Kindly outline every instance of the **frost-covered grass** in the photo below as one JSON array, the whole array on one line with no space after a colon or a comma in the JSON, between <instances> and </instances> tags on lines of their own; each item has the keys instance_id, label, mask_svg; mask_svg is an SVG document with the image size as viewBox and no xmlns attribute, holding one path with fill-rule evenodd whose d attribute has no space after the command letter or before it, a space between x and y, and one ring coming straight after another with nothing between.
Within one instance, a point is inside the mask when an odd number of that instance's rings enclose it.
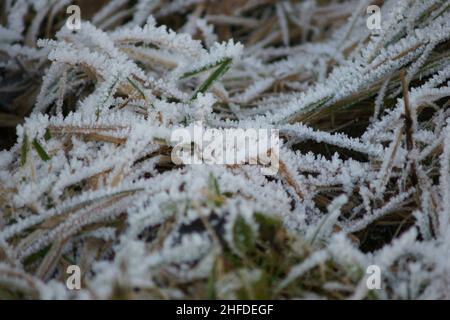
<instances>
[{"instance_id":1,"label":"frost-covered grass","mask_svg":"<svg viewBox=\"0 0 450 320\"><path fill-rule=\"evenodd\" d=\"M0 298L72 298L95 299L126 298L215 298L450 299L450 7L447 0L325 1L229 0L225 1L145 0L79 1L83 20L81 30L72 32L65 27L65 9L72 1L9 0L1 2L0 27L0 124L4 149L0 154ZM264 176L256 165L175 165L171 160L171 134L175 129L188 127L198 120L210 128L277 128L283 140L279 155L280 167L277 176ZM366 26L366 7L374 3L382 7L382 31L371 31ZM82 269L82 290L66 289L66 267L76 264ZM366 285L368 265L381 267L381 290L369 290Z\"/></svg>"}]
</instances>

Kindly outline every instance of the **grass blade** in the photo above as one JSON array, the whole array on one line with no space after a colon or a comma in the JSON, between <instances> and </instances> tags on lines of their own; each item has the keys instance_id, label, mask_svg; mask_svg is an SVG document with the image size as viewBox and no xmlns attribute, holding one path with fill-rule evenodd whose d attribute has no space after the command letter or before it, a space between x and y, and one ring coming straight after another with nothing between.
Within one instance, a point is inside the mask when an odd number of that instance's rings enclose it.
<instances>
[{"instance_id":1,"label":"grass blade","mask_svg":"<svg viewBox=\"0 0 450 320\"><path fill-rule=\"evenodd\" d=\"M146 97L143 91L141 90L137 84L128 77L127 76L127 80L133 87L142 97L144 99L146 99Z\"/></svg>"},{"instance_id":2,"label":"grass blade","mask_svg":"<svg viewBox=\"0 0 450 320\"><path fill-rule=\"evenodd\" d=\"M221 62L218 67L201 85L194 94L192 98L191 97L191 101L196 99L196 98L199 93L203 93L207 91L214 81L218 79L225 74L228 70L233 59L229 58Z\"/></svg>"},{"instance_id":3,"label":"grass blade","mask_svg":"<svg viewBox=\"0 0 450 320\"><path fill-rule=\"evenodd\" d=\"M28 137L25 131L23 138L21 149L21 166L23 166L26 164L28 152L29 146Z\"/></svg>"}]
</instances>

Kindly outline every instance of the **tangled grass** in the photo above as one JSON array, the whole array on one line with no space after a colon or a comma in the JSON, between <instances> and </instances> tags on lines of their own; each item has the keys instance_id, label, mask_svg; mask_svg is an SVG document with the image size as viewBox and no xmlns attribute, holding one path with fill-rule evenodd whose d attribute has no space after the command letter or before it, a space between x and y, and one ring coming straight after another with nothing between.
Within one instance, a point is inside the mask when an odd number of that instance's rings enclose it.
<instances>
[{"instance_id":1,"label":"tangled grass","mask_svg":"<svg viewBox=\"0 0 450 320\"><path fill-rule=\"evenodd\" d=\"M2 0L0 23L0 126L2 130L0 160L0 298L67 299L216 299L282 299L303 298L354 299L448 299L450 290L450 48L450 6L446 0L358 1L310 0L306 1L244 0L210 1L203 0L75 1L82 9L82 29L72 32L65 27L67 1ZM280 166L276 176L264 176L256 165L175 165L171 160L173 129L190 128L199 121L209 128L270 128L279 130L283 143L277 156ZM82 270L82 290L68 290L66 268L77 264ZM381 6L381 30L368 30L366 8L372 4ZM381 268L381 288L370 291L366 284L370 264Z\"/></svg>"}]
</instances>

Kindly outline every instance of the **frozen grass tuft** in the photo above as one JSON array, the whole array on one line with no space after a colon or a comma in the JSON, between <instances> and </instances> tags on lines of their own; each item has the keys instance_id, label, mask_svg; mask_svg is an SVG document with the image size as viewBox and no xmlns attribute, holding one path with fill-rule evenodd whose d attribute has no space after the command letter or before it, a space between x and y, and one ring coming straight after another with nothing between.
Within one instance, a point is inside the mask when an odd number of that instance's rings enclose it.
<instances>
[{"instance_id":1,"label":"frozen grass tuft","mask_svg":"<svg viewBox=\"0 0 450 320\"><path fill-rule=\"evenodd\" d=\"M0 124L4 151L0 151L0 299L18 298L149 299L209 298L282 299L300 298L359 299L450 299L450 62L450 7L445 0L374 1L382 7L382 31L370 31L366 26L368 1L258 1L244 0L210 1L120 0L91 2L79 1L84 18L80 31L72 32L64 26L67 1L2 1L0 36ZM198 121L211 128L275 128L283 138L278 175L265 177L257 166L177 166L170 160L172 130L188 127ZM82 270L82 290L66 289L67 266L77 264ZM381 268L381 289L368 290L366 269L372 264Z\"/></svg>"}]
</instances>

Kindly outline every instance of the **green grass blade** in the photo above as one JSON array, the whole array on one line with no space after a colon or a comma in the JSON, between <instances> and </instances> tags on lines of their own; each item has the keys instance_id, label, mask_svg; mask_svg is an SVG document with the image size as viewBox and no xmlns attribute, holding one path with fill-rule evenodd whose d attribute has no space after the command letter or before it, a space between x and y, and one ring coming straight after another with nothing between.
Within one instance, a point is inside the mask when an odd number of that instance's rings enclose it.
<instances>
[{"instance_id":1,"label":"green grass blade","mask_svg":"<svg viewBox=\"0 0 450 320\"><path fill-rule=\"evenodd\" d=\"M218 182L214 175L211 173L210 172L209 179L209 189L215 191L213 192L217 195L221 195L221 194Z\"/></svg>"},{"instance_id":2,"label":"green grass blade","mask_svg":"<svg viewBox=\"0 0 450 320\"><path fill-rule=\"evenodd\" d=\"M224 60L220 60L212 64L207 65L202 67L185 73L180 76L180 80L188 78L206 71L214 68L220 65L228 59L226 59ZM231 58L227 58L229 59Z\"/></svg>"},{"instance_id":3,"label":"green grass blade","mask_svg":"<svg viewBox=\"0 0 450 320\"><path fill-rule=\"evenodd\" d=\"M194 94L190 101L195 100L198 94L206 92L213 83L215 81L225 74L228 70L233 59L229 58L221 62L218 67L201 85Z\"/></svg>"},{"instance_id":4,"label":"green grass blade","mask_svg":"<svg viewBox=\"0 0 450 320\"><path fill-rule=\"evenodd\" d=\"M144 99L146 99L146 97L143 91L141 90L137 84L128 77L127 76L127 80L133 87L142 97Z\"/></svg>"},{"instance_id":5,"label":"green grass blade","mask_svg":"<svg viewBox=\"0 0 450 320\"><path fill-rule=\"evenodd\" d=\"M32 144L34 148L38 154L40 158L44 161L46 161L50 160L50 157L42 146L38 141L36 138L34 138Z\"/></svg>"},{"instance_id":6,"label":"green grass blade","mask_svg":"<svg viewBox=\"0 0 450 320\"><path fill-rule=\"evenodd\" d=\"M27 135L25 131L23 138L21 149L21 166L23 166L26 164L28 152L29 146L28 136Z\"/></svg>"},{"instance_id":7,"label":"green grass blade","mask_svg":"<svg viewBox=\"0 0 450 320\"><path fill-rule=\"evenodd\" d=\"M51 138L52 137L51 134L50 130L47 128L45 132L44 137L45 141L49 141Z\"/></svg>"}]
</instances>

